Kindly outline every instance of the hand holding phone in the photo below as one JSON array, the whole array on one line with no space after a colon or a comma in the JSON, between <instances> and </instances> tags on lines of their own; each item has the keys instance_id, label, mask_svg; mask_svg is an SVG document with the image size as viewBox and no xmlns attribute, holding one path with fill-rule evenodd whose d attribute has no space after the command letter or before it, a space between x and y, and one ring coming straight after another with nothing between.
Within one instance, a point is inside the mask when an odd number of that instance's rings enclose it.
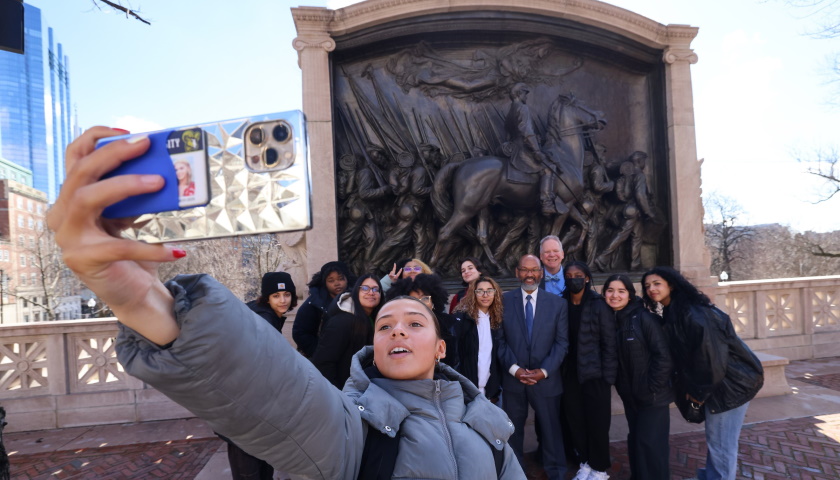
<instances>
[{"instance_id":1,"label":"hand holding phone","mask_svg":"<svg viewBox=\"0 0 840 480\"><path fill-rule=\"evenodd\" d=\"M311 192L305 124L302 112L292 111L170 129L147 134L152 145L145 154L120 166L102 178L107 178L129 174L157 174L164 177L165 185L160 191L128 198L106 208L103 216L107 218L137 217L131 228L125 231L125 236L150 242L182 241L259 233L271 233L306 229L311 227ZM123 137L101 139L98 148Z\"/></svg>"}]
</instances>

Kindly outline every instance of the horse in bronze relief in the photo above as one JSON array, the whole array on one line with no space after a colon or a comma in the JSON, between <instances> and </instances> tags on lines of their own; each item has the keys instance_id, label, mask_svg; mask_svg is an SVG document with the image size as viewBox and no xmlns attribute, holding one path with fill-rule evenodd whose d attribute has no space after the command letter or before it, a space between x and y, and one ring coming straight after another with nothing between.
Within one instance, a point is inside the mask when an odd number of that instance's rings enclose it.
<instances>
[{"instance_id":1,"label":"horse in bronze relief","mask_svg":"<svg viewBox=\"0 0 840 480\"><path fill-rule=\"evenodd\" d=\"M507 174L509 158L495 156L483 156L445 165L436 176L431 197L435 212L439 219L445 223L438 233L437 243L432 259L432 265L444 260L454 245L453 238L472 219L479 216L475 233L487 257L499 270L505 270L497 261L496 255L502 248L493 253L488 242L489 206L499 204L511 209L531 212L540 210L539 180L523 183L509 181ZM576 206L582 198L584 189L583 174L583 161L585 146L584 133L588 130L600 130L606 123L601 113L591 110L580 104L571 96L559 95L549 109L549 118L542 150L554 165L554 192L559 213L554 217L551 229L552 233L559 234L568 218L580 224L583 229L587 230L587 222Z\"/></svg>"}]
</instances>

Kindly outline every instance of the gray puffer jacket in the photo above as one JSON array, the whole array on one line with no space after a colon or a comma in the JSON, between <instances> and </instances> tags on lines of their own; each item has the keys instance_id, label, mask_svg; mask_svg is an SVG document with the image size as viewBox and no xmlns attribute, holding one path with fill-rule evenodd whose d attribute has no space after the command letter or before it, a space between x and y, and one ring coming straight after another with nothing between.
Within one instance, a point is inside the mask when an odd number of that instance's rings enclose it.
<instances>
[{"instance_id":1,"label":"gray puffer jacket","mask_svg":"<svg viewBox=\"0 0 840 480\"><path fill-rule=\"evenodd\" d=\"M363 370L372 357L372 347L366 347L354 357L350 379L342 392L333 387L309 361L295 351L281 335L211 277L204 275L179 276L166 284L175 298L175 318L181 329L177 340L162 348L121 324L116 353L127 372L146 382L198 416L250 454L268 461L274 468L310 478L356 480L368 429L372 427L388 435L401 435L394 478L461 479L485 479L497 477L491 448L504 449L503 480L526 478L507 441L514 429L504 413L487 400L469 381L447 366L440 366L435 380L399 381L368 377Z\"/></svg>"}]
</instances>

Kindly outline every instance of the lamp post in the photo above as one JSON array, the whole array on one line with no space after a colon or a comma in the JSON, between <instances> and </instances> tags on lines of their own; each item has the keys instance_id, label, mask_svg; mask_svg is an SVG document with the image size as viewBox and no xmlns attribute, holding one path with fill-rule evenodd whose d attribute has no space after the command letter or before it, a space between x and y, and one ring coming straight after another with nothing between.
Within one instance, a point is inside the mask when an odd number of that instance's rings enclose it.
<instances>
[{"instance_id":1,"label":"lamp post","mask_svg":"<svg viewBox=\"0 0 840 480\"><path fill-rule=\"evenodd\" d=\"M93 318L94 316L94 309L96 305L96 300L92 297L88 300L87 305L89 308L89 312L90 317L88 318Z\"/></svg>"},{"instance_id":2,"label":"lamp post","mask_svg":"<svg viewBox=\"0 0 840 480\"><path fill-rule=\"evenodd\" d=\"M727 272L726 271L722 271L719 276L721 281L722 282L726 282L729 278L729 276Z\"/></svg>"}]
</instances>

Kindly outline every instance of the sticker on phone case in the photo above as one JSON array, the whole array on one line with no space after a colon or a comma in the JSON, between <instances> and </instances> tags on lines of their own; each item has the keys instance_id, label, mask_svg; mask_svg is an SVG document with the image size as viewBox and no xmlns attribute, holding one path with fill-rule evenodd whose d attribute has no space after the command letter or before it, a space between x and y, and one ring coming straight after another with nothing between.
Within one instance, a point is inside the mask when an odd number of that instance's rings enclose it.
<instances>
[{"instance_id":1,"label":"sticker on phone case","mask_svg":"<svg viewBox=\"0 0 840 480\"><path fill-rule=\"evenodd\" d=\"M179 207L184 208L205 205L208 201L208 189L206 173L207 167L207 161L203 131L198 128L172 131L167 138L167 150L174 165L178 182Z\"/></svg>"}]
</instances>

